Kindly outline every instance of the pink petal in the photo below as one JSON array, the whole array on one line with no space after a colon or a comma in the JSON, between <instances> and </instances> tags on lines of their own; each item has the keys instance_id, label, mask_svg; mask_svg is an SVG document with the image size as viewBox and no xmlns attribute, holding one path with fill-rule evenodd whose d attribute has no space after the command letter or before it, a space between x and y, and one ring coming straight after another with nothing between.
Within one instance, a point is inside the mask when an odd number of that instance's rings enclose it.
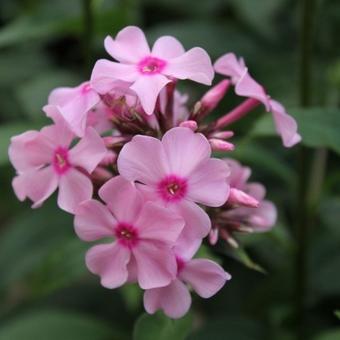
<instances>
[{"instance_id":1,"label":"pink petal","mask_svg":"<svg viewBox=\"0 0 340 340\"><path fill-rule=\"evenodd\" d=\"M194 133L191 129L183 127L176 127L166 132L162 139L162 143L170 166L170 171L177 175L185 177L189 175L201 162L206 160L210 157L211 151L210 145L206 138L201 133Z\"/></svg>"},{"instance_id":2,"label":"pink petal","mask_svg":"<svg viewBox=\"0 0 340 340\"><path fill-rule=\"evenodd\" d=\"M270 109L269 98L263 87L258 83L249 75L248 71L246 71L240 78L235 87L235 93L240 96L248 97L256 99L265 105L267 111L271 110Z\"/></svg>"},{"instance_id":3,"label":"pink petal","mask_svg":"<svg viewBox=\"0 0 340 340\"><path fill-rule=\"evenodd\" d=\"M48 104L61 107L65 105L74 99L74 97L78 95L82 86L86 84L88 82L85 82L76 87L61 87L57 88L52 91L51 92L48 98Z\"/></svg>"},{"instance_id":4,"label":"pink petal","mask_svg":"<svg viewBox=\"0 0 340 340\"><path fill-rule=\"evenodd\" d=\"M266 190L264 186L262 184L258 183L249 183L244 186L245 190L249 195L253 197L257 200L259 201L263 200L266 194Z\"/></svg>"},{"instance_id":5,"label":"pink petal","mask_svg":"<svg viewBox=\"0 0 340 340\"><path fill-rule=\"evenodd\" d=\"M175 243L181 232L184 226L184 220L180 216L175 214L167 209L163 207L159 206L152 202L147 202L144 206L137 221L135 223L139 230L139 237L142 239L156 240L161 241L165 243L171 244Z\"/></svg>"},{"instance_id":6,"label":"pink petal","mask_svg":"<svg viewBox=\"0 0 340 340\"><path fill-rule=\"evenodd\" d=\"M214 295L224 286L225 282L232 277L227 273L216 263L210 260L204 259L194 259L187 262L184 267L180 273L180 278L186 282L190 284L197 294L204 298L208 298Z\"/></svg>"},{"instance_id":7,"label":"pink petal","mask_svg":"<svg viewBox=\"0 0 340 340\"><path fill-rule=\"evenodd\" d=\"M179 280L176 279L167 286L162 288L158 288L146 290L144 294L144 306L146 311L150 314L154 314L158 309L162 309L166 315L170 317L175 319L183 317L189 310L191 305L191 298L190 294L186 285Z\"/></svg>"},{"instance_id":8,"label":"pink petal","mask_svg":"<svg viewBox=\"0 0 340 340\"><path fill-rule=\"evenodd\" d=\"M19 171L25 171L34 168L39 167L47 163L51 162L53 155L53 147L54 147L46 137L40 133L36 131L28 131L17 136L11 137L11 143L9 147L9 157L11 162L15 168Z\"/></svg>"},{"instance_id":9,"label":"pink petal","mask_svg":"<svg viewBox=\"0 0 340 340\"><path fill-rule=\"evenodd\" d=\"M127 265L128 265L130 258L130 253L129 248L123 247L116 243L112 243L108 244L103 244L92 247L86 254L86 264L88 268L91 272L100 276L101 278L101 283L104 287L112 289L123 285L127 281L128 275Z\"/></svg>"},{"instance_id":10,"label":"pink petal","mask_svg":"<svg viewBox=\"0 0 340 340\"><path fill-rule=\"evenodd\" d=\"M185 253L189 256L194 254L196 250L196 240L200 240L208 235L211 228L211 222L209 217L205 211L196 204L192 202L187 201L183 201L173 206L173 210L181 216L185 220L185 225L179 239L176 243L177 248L180 244L182 247L181 253Z\"/></svg>"},{"instance_id":11,"label":"pink petal","mask_svg":"<svg viewBox=\"0 0 340 340\"><path fill-rule=\"evenodd\" d=\"M184 47L182 45L177 39L171 36L163 36L159 38L155 41L155 42L152 49L152 55L155 56L165 59L165 60L175 58L185 53Z\"/></svg>"},{"instance_id":12,"label":"pink petal","mask_svg":"<svg viewBox=\"0 0 340 340\"><path fill-rule=\"evenodd\" d=\"M145 112L150 115L153 113L156 104L157 98L162 88L171 81L171 80L160 74L156 74L154 75L150 75L140 76L130 88L136 93L138 97Z\"/></svg>"},{"instance_id":13,"label":"pink petal","mask_svg":"<svg viewBox=\"0 0 340 340\"><path fill-rule=\"evenodd\" d=\"M137 190L132 182L128 181L121 176L116 176L108 181L100 188L99 193L100 198L105 202L115 217L119 222L134 223L141 211L143 202L141 194Z\"/></svg>"},{"instance_id":14,"label":"pink petal","mask_svg":"<svg viewBox=\"0 0 340 340\"><path fill-rule=\"evenodd\" d=\"M58 146L62 146L68 148L74 138L74 134L69 127L67 123L63 117L58 107L51 105L47 105L43 107L43 111L47 114L47 116L53 119L55 123L55 125L48 126L42 129L41 128L41 133L48 138L53 145Z\"/></svg>"},{"instance_id":15,"label":"pink petal","mask_svg":"<svg viewBox=\"0 0 340 340\"><path fill-rule=\"evenodd\" d=\"M122 64L103 59L99 59L96 63L93 69L91 77L91 84L94 89L99 93L104 94L109 92L117 86L117 81L121 81L132 82L136 80L139 74L135 65L131 64Z\"/></svg>"},{"instance_id":16,"label":"pink petal","mask_svg":"<svg viewBox=\"0 0 340 340\"><path fill-rule=\"evenodd\" d=\"M136 63L144 57L150 54L150 50L147 41L143 32L141 29L135 26L129 26L122 29L116 36L114 40L109 36L106 37L104 44L106 50L112 57L121 62Z\"/></svg>"},{"instance_id":17,"label":"pink petal","mask_svg":"<svg viewBox=\"0 0 340 340\"><path fill-rule=\"evenodd\" d=\"M74 227L76 232L80 239L87 241L94 241L104 237L114 236L114 231L113 229L117 222L106 207L98 201L94 200L89 200L80 204L76 210L76 213L74 221Z\"/></svg>"},{"instance_id":18,"label":"pink petal","mask_svg":"<svg viewBox=\"0 0 340 340\"><path fill-rule=\"evenodd\" d=\"M118 170L121 175L127 179L133 181L138 181L144 184L150 185L158 183L168 171L168 167L167 160L161 141L153 137L137 135L129 142L125 144L120 153L117 160Z\"/></svg>"},{"instance_id":19,"label":"pink petal","mask_svg":"<svg viewBox=\"0 0 340 340\"><path fill-rule=\"evenodd\" d=\"M148 289L162 287L167 285L176 277L177 266L174 254L170 248L161 242L140 240L136 246L132 250L137 266L138 283L142 289Z\"/></svg>"},{"instance_id":20,"label":"pink petal","mask_svg":"<svg viewBox=\"0 0 340 340\"><path fill-rule=\"evenodd\" d=\"M168 64L163 72L163 74L174 77L178 79L188 79L207 85L211 85L214 76L214 72L209 55L201 48L196 47L191 49L182 55L169 61Z\"/></svg>"},{"instance_id":21,"label":"pink petal","mask_svg":"<svg viewBox=\"0 0 340 340\"><path fill-rule=\"evenodd\" d=\"M230 175L228 179L228 183L229 182L231 187L236 188L241 190L244 189L245 185L251 174L251 170L249 167L243 166L237 161L233 159L225 159L224 160L228 165L230 168Z\"/></svg>"},{"instance_id":22,"label":"pink petal","mask_svg":"<svg viewBox=\"0 0 340 340\"><path fill-rule=\"evenodd\" d=\"M26 198L26 184L27 182L26 177L29 172L30 171L26 172L14 177L12 181L12 186L16 196L20 201L24 201Z\"/></svg>"},{"instance_id":23,"label":"pink petal","mask_svg":"<svg viewBox=\"0 0 340 340\"><path fill-rule=\"evenodd\" d=\"M287 114L284 107L278 102L274 100L270 100L271 109L273 116L274 121L277 132L281 135L282 140L285 147L291 147L300 142L301 138L297 131L297 124L294 118Z\"/></svg>"},{"instance_id":24,"label":"pink petal","mask_svg":"<svg viewBox=\"0 0 340 340\"><path fill-rule=\"evenodd\" d=\"M90 179L85 175L79 171L71 167L66 173L61 176L59 181L58 206L62 209L66 211L71 213L75 213L76 209L81 202L88 200L92 197L93 189L92 183Z\"/></svg>"},{"instance_id":25,"label":"pink petal","mask_svg":"<svg viewBox=\"0 0 340 340\"><path fill-rule=\"evenodd\" d=\"M189 178L188 185L188 192L187 197L192 201L213 207L218 207L224 204L228 198L230 188L227 179L230 173L229 168L225 162L221 160L212 158L203 163L192 172Z\"/></svg>"},{"instance_id":26,"label":"pink petal","mask_svg":"<svg viewBox=\"0 0 340 340\"><path fill-rule=\"evenodd\" d=\"M244 65L238 61L236 55L233 53L227 53L216 60L214 67L215 71L218 73L232 78L234 85L244 73L246 69Z\"/></svg>"},{"instance_id":27,"label":"pink petal","mask_svg":"<svg viewBox=\"0 0 340 340\"><path fill-rule=\"evenodd\" d=\"M87 117L90 109L91 109L99 102L100 98L98 94L91 89L87 89L84 93L80 92L69 102L65 105L60 108L60 111L64 118L67 123L68 123L70 128L77 136L81 137L84 135L86 127Z\"/></svg>"},{"instance_id":28,"label":"pink petal","mask_svg":"<svg viewBox=\"0 0 340 340\"><path fill-rule=\"evenodd\" d=\"M92 173L97 166L104 158L107 152L105 145L102 139L92 127L88 127L85 135L75 147L70 150L69 155L69 159L72 165L77 166L84 168L87 172Z\"/></svg>"},{"instance_id":29,"label":"pink petal","mask_svg":"<svg viewBox=\"0 0 340 340\"><path fill-rule=\"evenodd\" d=\"M266 201L262 201L260 205L253 214L250 218L249 221L254 230L258 232L265 232L270 230L276 224L277 218L277 210L275 206L272 202L268 201L264 200Z\"/></svg>"},{"instance_id":30,"label":"pink petal","mask_svg":"<svg viewBox=\"0 0 340 340\"><path fill-rule=\"evenodd\" d=\"M27 197L29 197L34 203L32 207L36 208L42 205L42 204L47 198L51 196L56 189L58 185L58 180L57 176L54 171L51 165L42 169L35 171L34 170L24 174L25 182L24 184Z\"/></svg>"}]
</instances>

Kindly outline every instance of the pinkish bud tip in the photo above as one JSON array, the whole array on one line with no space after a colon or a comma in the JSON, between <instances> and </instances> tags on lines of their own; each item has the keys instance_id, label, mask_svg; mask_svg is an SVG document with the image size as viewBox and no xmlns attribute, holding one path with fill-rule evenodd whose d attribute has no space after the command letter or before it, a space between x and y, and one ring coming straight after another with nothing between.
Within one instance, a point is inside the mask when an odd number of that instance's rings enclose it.
<instances>
[{"instance_id":1,"label":"pinkish bud tip","mask_svg":"<svg viewBox=\"0 0 340 340\"><path fill-rule=\"evenodd\" d=\"M219 132L215 132L211 134L212 139L213 138L224 139L228 139L234 136L234 132L232 131L223 131Z\"/></svg>"},{"instance_id":2,"label":"pinkish bud tip","mask_svg":"<svg viewBox=\"0 0 340 340\"><path fill-rule=\"evenodd\" d=\"M220 139L214 138L210 138L212 139L209 139L210 144L214 152L215 151L233 151L235 148L234 144L224 141Z\"/></svg>"},{"instance_id":3,"label":"pinkish bud tip","mask_svg":"<svg viewBox=\"0 0 340 340\"><path fill-rule=\"evenodd\" d=\"M229 204L246 206L247 207L257 208L259 205L259 201L257 200L253 197L247 194L243 191L235 188L231 188L229 196L228 201Z\"/></svg>"},{"instance_id":4,"label":"pinkish bud tip","mask_svg":"<svg viewBox=\"0 0 340 340\"><path fill-rule=\"evenodd\" d=\"M192 131L196 131L198 127L197 122L193 120L186 120L188 121L184 121L178 126L182 127L185 127L191 129Z\"/></svg>"},{"instance_id":5,"label":"pinkish bud tip","mask_svg":"<svg viewBox=\"0 0 340 340\"><path fill-rule=\"evenodd\" d=\"M202 98L201 101L202 105L206 110L211 111L216 108L216 107L223 98L229 88L230 84L230 80L224 79L226 80L223 80L208 91L206 93Z\"/></svg>"}]
</instances>

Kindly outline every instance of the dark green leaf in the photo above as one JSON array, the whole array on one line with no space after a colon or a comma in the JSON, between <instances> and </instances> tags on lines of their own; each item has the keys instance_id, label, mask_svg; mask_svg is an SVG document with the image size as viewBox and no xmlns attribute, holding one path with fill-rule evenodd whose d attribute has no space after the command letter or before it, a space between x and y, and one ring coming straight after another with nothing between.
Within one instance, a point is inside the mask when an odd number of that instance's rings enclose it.
<instances>
[{"instance_id":1,"label":"dark green leaf","mask_svg":"<svg viewBox=\"0 0 340 340\"><path fill-rule=\"evenodd\" d=\"M312 108L308 109L297 108L293 109L289 109L288 111L297 121L299 128L299 132L302 137L302 143L311 147L327 147L340 154L340 135L339 131L340 125L340 110L335 108ZM256 123L254 128L251 133L252 136L270 136L277 135L275 131L271 116L267 113Z\"/></svg>"},{"instance_id":2,"label":"dark green leaf","mask_svg":"<svg viewBox=\"0 0 340 340\"><path fill-rule=\"evenodd\" d=\"M337 329L330 330L322 333L313 338L313 340L339 340L340 338L340 328L335 328Z\"/></svg>"},{"instance_id":3,"label":"dark green leaf","mask_svg":"<svg viewBox=\"0 0 340 340\"><path fill-rule=\"evenodd\" d=\"M177 320L173 320L167 317L163 314L159 312L153 315L143 314L137 321L134 327L133 336L133 340L148 340L152 339L163 340L184 340L187 336L191 330L192 318L190 314L189 314L182 318Z\"/></svg>"}]
</instances>

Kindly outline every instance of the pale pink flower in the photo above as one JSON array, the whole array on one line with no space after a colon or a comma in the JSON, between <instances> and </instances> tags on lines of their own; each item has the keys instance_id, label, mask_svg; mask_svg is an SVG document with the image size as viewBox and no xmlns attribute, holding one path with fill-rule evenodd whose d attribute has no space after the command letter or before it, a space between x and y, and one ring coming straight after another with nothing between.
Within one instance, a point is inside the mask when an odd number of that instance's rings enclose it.
<instances>
[{"instance_id":1,"label":"pale pink flower","mask_svg":"<svg viewBox=\"0 0 340 340\"><path fill-rule=\"evenodd\" d=\"M193 48L186 52L180 42L172 36L164 36L158 39L153 46L151 51L144 34L140 28L133 26L128 26L119 32L114 40L109 36L104 40L105 48L110 55L119 62L112 62L104 59L97 61L93 70L91 81L95 89L102 93L109 92L117 79L131 83L130 87L138 96L144 109L147 114L152 114L154 110L157 98L162 88L167 84L175 79L189 79L203 84L210 85L213 79L214 73L209 56L203 49L197 47Z\"/></svg>"},{"instance_id":2,"label":"pale pink flower","mask_svg":"<svg viewBox=\"0 0 340 340\"><path fill-rule=\"evenodd\" d=\"M229 53L222 56L215 62L214 67L216 72L229 77L235 86L235 93L241 96L253 98L260 102L265 106L266 110L272 113L275 126L278 133L281 137L285 147L291 147L301 141L301 137L297 131L297 124L294 118L287 114L283 106L275 100L272 100L263 87L263 86L258 83L251 77L242 57L238 60L234 53Z\"/></svg>"},{"instance_id":3,"label":"pale pink flower","mask_svg":"<svg viewBox=\"0 0 340 340\"><path fill-rule=\"evenodd\" d=\"M176 277L176 260L172 249L184 225L184 221L180 217L157 205L152 202L145 202L141 192L137 190L134 184L124 179L119 175L106 183L99 191L99 196L107 204L105 205L93 199L82 203L77 210L75 218L75 231L83 241L93 241L105 238L113 238L114 242L97 245L91 248L86 255L86 264L91 272L100 276L102 286L109 288L116 288L128 281L138 281L139 285L144 289L166 286Z\"/></svg>"},{"instance_id":4,"label":"pale pink flower","mask_svg":"<svg viewBox=\"0 0 340 340\"><path fill-rule=\"evenodd\" d=\"M77 136L82 137L85 132L87 124L87 117L91 109L92 109L100 102L100 96L92 88L89 82L85 82L76 87L62 87L54 89L49 95L48 104L51 105L57 106L62 116L68 124L70 128Z\"/></svg>"},{"instance_id":5,"label":"pale pink flower","mask_svg":"<svg viewBox=\"0 0 340 340\"><path fill-rule=\"evenodd\" d=\"M176 211L186 220L186 226L183 231L183 237L190 239L201 238L208 234L210 227L210 221L207 215L195 202L208 206L217 207L222 205L226 202L229 192L229 186L227 180L229 169L225 162L211 157L211 147L206 138L201 133L194 133L190 128L177 127L168 131L161 140L153 137L137 135L123 147L118 157L117 163L119 173L126 179L144 184L142 190L149 193L149 199L157 201L172 210Z\"/></svg>"},{"instance_id":6,"label":"pale pink flower","mask_svg":"<svg viewBox=\"0 0 340 340\"><path fill-rule=\"evenodd\" d=\"M277 217L277 211L275 205L271 202L264 199L266 191L263 185L259 183L248 182L251 172L250 168L242 166L241 164L236 161L231 159L226 160L231 169L230 184L231 188L234 188L240 190L256 200L258 203L258 207L250 207L242 206L232 209L226 211L221 214L221 217L234 221L238 221L245 225L250 227L255 231L261 232L270 230L275 225Z\"/></svg>"},{"instance_id":7,"label":"pale pink flower","mask_svg":"<svg viewBox=\"0 0 340 340\"><path fill-rule=\"evenodd\" d=\"M176 258L177 262L177 277L168 286L146 290L144 294L144 306L147 312L151 314L155 313L159 309L163 310L166 315L174 319L183 317L188 311L191 305L191 296L187 284L200 296L204 298L210 298L218 292L231 277L223 268L213 261L206 259L191 259L197 250L201 242L196 242L196 245L189 250L184 247L175 247Z\"/></svg>"},{"instance_id":8,"label":"pale pink flower","mask_svg":"<svg viewBox=\"0 0 340 340\"><path fill-rule=\"evenodd\" d=\"M58 201L58 206L62 209L72 213L79 203L92 197L93 187L92 183L87 174L92 173L101 160L104 158L106 151L103 141L93 128L88 128L83 139L74 147L70 148L74 135L65 125L52 125L44 128L40 131L29 131L17 136L12 137L9 149L9 157L18 174L13 181L13 186L18 199L23 200L27 197L34 202L33 207L39 207L59 186Z\"/></svg>"}]
</instances>

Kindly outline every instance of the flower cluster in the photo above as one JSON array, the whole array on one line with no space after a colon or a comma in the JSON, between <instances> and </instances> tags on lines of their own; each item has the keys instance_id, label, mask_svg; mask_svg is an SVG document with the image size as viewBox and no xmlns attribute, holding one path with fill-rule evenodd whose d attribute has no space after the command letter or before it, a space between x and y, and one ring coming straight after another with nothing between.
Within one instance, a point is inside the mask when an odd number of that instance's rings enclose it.
<instances>
[{"instance_id":1,"label":"flower cluster","mask_svg":"<svg viewBox=\"0 0 340 340\"><path fill-rule=\"evenodd\" d=\"M272 113L277 132L281 135L284 145L290 147L300 141L296 123L279 103L270 98L263 88L250 75L242 59L238 59L231 53L221 56L213 66L209 57L203 49L196 47L186 51L178 40L170 36L160 37L150 49L144 34L138 27L129 26L120 31L115 38L106 37L105 49L115 61L103 59L96 62L90 80L72 88L58 88L52 91L43 110L52 123L38 131L28 131L12 138L9 150L9 157L17 173L13 181L14 190L19 200L31 199L34 208L39 207L58 189L57 203L60 208L74 215L74 228L79 238L87 242L100 241L86 253L86 265L91 272L99 276L102 286L113 289L128 283L137 283L144 291L144 307L150 314L161 308L171 318L179 318L187 312L191 304L191 289L204 298L209 298L219 291L231 277L220 265L208 259L194 257L206 236L213 246L220 238L236 248L235 232L267 231L275 224L276 210L272 203L264 200L265 191L262 185L248 182L250 169L229 158L219 159L211 157L213 151L231 152L235 146L230 141L234 131L224 129L261 104ZM188 96L179 92L176 87L179 80L187 79L211 86L215 72L227 77L207 91L191 110L187 105ZM205 119L217 106L232 85L237 96L247 97L242 103L217 120L209 123Z\"/></svg>"}]
</instances>

